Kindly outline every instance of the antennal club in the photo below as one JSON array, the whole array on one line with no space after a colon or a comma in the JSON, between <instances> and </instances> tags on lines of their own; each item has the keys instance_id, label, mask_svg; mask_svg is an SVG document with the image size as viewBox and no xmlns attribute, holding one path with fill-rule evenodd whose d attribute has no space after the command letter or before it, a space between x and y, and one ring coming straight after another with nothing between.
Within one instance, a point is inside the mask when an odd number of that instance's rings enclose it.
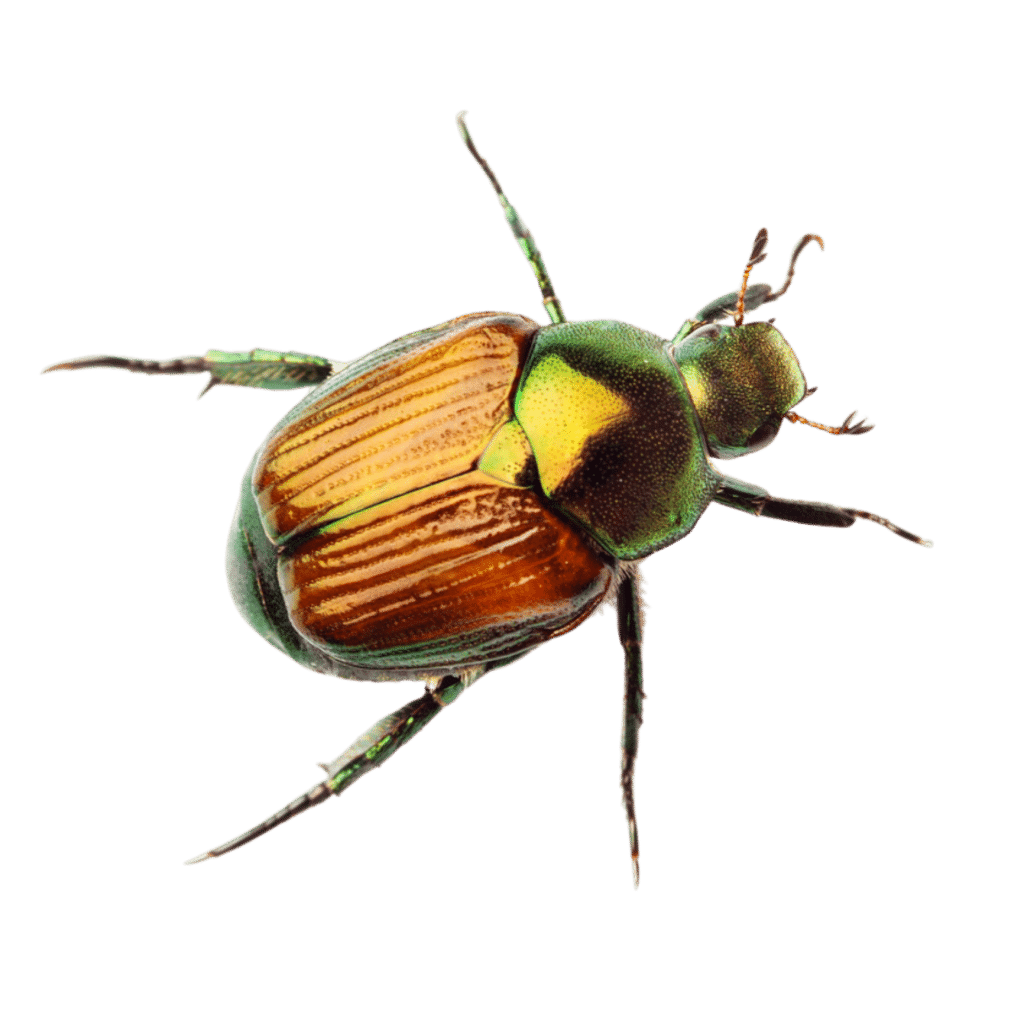
<instances>
[{"instance_id":1,"label":"antennal club","mask_svg":"<svg viewBox=\"0 0 1024 1024\"><path fill-rule=\"evenodd\" d=\"M753 267L765 260L767 255L765 251L768 240L768 234L766 228L761 228L757 235L744 271L740 290L734 315L735 326L741 326L744 318L746 293L748 288L749 275Z\"/></svg>"}]
</instances>

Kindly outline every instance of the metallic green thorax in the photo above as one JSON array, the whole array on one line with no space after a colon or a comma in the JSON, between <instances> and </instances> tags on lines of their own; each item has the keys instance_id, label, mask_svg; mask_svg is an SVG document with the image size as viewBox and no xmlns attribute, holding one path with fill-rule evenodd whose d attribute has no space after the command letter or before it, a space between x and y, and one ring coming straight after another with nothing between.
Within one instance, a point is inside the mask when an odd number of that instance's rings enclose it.
<instances>
[{"instance_id":1,"label":"metallic green thorax","mask_svg":"<svg viewBox=\"0 0 1024 1024\"><path fill-rule=\"evenodd\" d=\"M627 324L611 320L544 326L536 335L515 400L515 414L534 451L541 488L546 497L588 531L610 554L627 560L643 557L687 534L713 499L719 478L709 464L695 407L662 338Z\"/></svg>"},{"instance_id":2,"label":"metallic green thorax","mask_svg":"<svg viewBox=\"0 0 1024 1024\"><path fill-rule=\"evenodd\" d=\"M806 382L796 356L779 331L766 321L736 327L713 324L701 328L670 345L669 353L677 364L700 418L711 456L719 458L732 458L764 448L776 436L784 415L806 395Z\"/></svg>"}]
</instances>

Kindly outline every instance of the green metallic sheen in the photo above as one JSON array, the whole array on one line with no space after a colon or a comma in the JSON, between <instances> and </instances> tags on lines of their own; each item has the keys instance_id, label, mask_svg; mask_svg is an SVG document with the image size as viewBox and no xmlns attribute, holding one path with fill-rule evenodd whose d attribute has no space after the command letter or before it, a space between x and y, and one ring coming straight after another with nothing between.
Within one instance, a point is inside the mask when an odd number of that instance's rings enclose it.
<instances>
[{"instance_id":1,"label":"green metallic sheen","mask_svg":"<svg viewBox=\"0 0 1024 1024\"><path fill-rule=\"evenodd\" d=\"M362 756L368 761L375 761L380 757L381 762L386 758L386 752L388 747L393 743L394 737L389 735L380 740L366 751ZM416 720L412 717L407 717L400 725L401 733L413 725ZM384 753L384 757L379 756Z\"/></svg>"},{"instance_id":2,"label":"green metallic sheen","mask_svg":"<svg viewBox=\"0 0 1024 1024\"><path fill-rule=\"evenodd\" d=\"M733 458L764 448L776 435L784 415L806 395L806 382L796 356L779 331L767 322L757 322L737 327L712 325L697 330L669 348L699 415L711 456L718 458Z\"/></svg>"},{"instance_id":3,"label":"green metallic sheen","mask_svg":"<svg viewBox=\"0 0 1024 1024\"><path fill-rule=\"evenodd\" d=\"M318 761L315 766L324 773L326 783L333 797L339 797L364 776L378 768L414 739L446 708L450 707L475 683L475 679L459 679L448 677L440 686L426 688L422 696L416 697L376 721L370 728L356 736L338 756L328 761Z\"/></svg>"},{"instance_id":4,"label":"green metallic sheen","mask_svg":"<svg viewBox=\"0 0 1024 1024\"><path fill-rule=\"evenodd\" d=\"M332 372L332 362L326 358L300 353L255 349L248 352L233 352L210 350L205 355L206 368L211 373L211 383L229 384L275 390L291 389L305 387L321 382Z\"/></svg>"},{"instance_id":5,"label":"green metallic sheen","mask_svg":"<svg viewBox=\"0 0 1024 1024\"><path fill-rule=\"evenodd\" d=\"M687 534L713 499L719 478L708 462L701 427L690 395L666 350L669 342L651 333L615 320L548 325L538 330L515 399L515 414L534 450L543 494L617 558L641 558Z\"/></svg>"},{"instance_id":6,"label":"green metallic sheen","mask_svg":"<svg viewBox=\"0 0 1024 1024\"><path fill-rule=\"evenodd\" d=\"M331 778L327 784L335 795L341 792L349 784L357 779L359 775L359 770L358 766L353 766L342 770Z\"/></svg>"},{"instance_id":7,"label":"green metallic sheen","mask_svg":"<svg viewBox=\"0 0 1024 1024\"><path fill-rule=\"evenodd\" d=\"M337 674L336 667L327 655L304 639L292 625L277 576L278 550L267 536L252 492L251 478L255 462L255 457L246 474L229 536L227 554L227 573L230 591L236 607L252 628L268 642L303 666L322 673ZM358 674L356 678L378 678L377 674Z\"/></svg>"},{"instance_id":8,"label":"green metallic sheen","mask_svg":"<svg viewBox=\"0 0 1024 1024\"><path fill-rule=\"evenodd\" d=\"M477 464L477 468L498 480L512 486L535 487L538 481L536 459L522 426L513 419L505 423L492 438Z\"/></svg>"}]
</instances>

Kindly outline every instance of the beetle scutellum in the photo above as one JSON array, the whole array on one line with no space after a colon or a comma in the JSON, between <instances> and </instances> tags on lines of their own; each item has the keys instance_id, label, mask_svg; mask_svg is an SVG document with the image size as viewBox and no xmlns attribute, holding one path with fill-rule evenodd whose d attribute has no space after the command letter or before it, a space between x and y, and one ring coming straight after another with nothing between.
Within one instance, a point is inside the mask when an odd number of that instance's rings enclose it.
<instances>
[{"instance_id":1,"label":"beetle scutellum","mask_svg":"<svg viewBox=\"0 0 1024 1024\"><path fill-rule=\"evenodd\" d=\"M248 468L229 541L228 572L234 601L249 623L274 646L314 671L355 679L426 679L426 693L379 722L325 768L327 778L257 827L195 859L221 856L342 790L390 756L484 673L577 626L604 601L615 599L626 665L621 779L635 883L640 876L632 781L642 706L638 564L644 557L686 535L712 501L756 515L819 526L848 527L858 518L870 519L919 544L929 543L872 513L818 503L774 498L762 489L721 474L708 462L754 452L774 440L784 418L843 435L867 432L864 422L826 428L791 411L809 392L795 354L771 321L744 324L745 314L785 294L802 248L819 237L807 234L797 245L782 289L747 282L752 268L766 257L767 231L759 231L739 289L705 306L668 341L620 321L566 322L536 244L476 149L460 114L461 136L493 185L515 236L535 272L551 324L542 327L521 315L473 313L403 337L348 365L294 352L220 353L161 362L95 356L59 364L49 370L109 366L150 374L210 373L210 383L281 389L318 385L271 433Z\"/></svg>"}]
</instances>

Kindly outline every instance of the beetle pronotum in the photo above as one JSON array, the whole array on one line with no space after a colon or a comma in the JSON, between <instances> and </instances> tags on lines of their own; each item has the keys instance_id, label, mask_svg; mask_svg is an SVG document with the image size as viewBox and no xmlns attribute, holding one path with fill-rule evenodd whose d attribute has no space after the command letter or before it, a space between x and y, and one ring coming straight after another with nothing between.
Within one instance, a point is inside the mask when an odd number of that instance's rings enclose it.
<instances>
[{"instance_id":1,"label":"beetle pronotum","mask_svg":"<svg viewBox=\"0 0 1024 1024\"><path fill-rule=\"evenodd\" d=\"M798 255L817 235L801 238L781 289L748 282L752 269L765 258L767 231L759 231L738 289L706 305L668 341L619 321L567 322L535 242L476 148L460 114L461 137L489 179L536 277L551 324L543 326L513 314L475 313L402 337L348 365L295 352L220 352L159 362L103 356L58 363L49 370L105 366L152 374L210 373L209 383L276 389L318 386L272 430L247 472L229 541L229 577L234 600L250 624L277 648L313 670L354 679L425 679L426 693L380 721L325 768L326 778L269 819L194 860L223 855L342 790L393 754L477 679L585 620L602 602L615 599L626 666L621 777L635 883L640 879L633 776L643 706L638 562L688 533L712 501L759 516L818 526L848 527L862 517L920 545L929 543L871 512L773 497L759 487L722 475L708 460L748 454L772 442L784 418L841 435L871 430L863 421L827 428L792 411L809 392L795 354L771 321L745 323L746 314L781 297L791 284Z\"/></svg>"}]
</instances>

